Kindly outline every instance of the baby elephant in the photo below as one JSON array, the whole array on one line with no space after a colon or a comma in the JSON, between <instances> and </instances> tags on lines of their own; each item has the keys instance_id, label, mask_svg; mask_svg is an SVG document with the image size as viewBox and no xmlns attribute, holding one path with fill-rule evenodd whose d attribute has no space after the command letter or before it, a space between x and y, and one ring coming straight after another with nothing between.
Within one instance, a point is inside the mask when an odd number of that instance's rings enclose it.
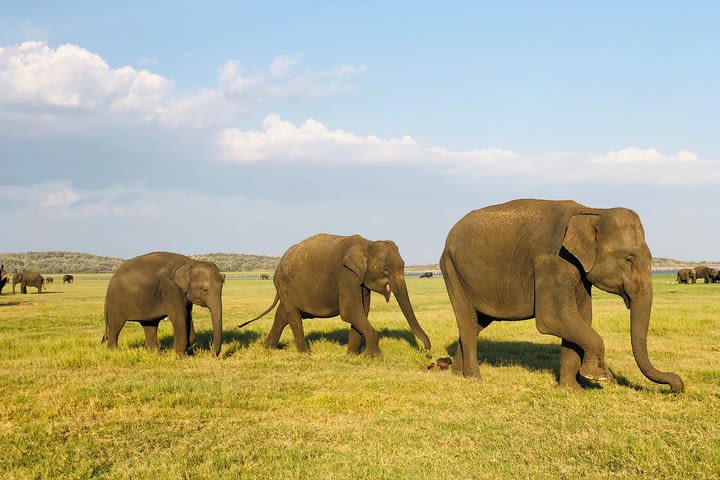
<instances>
[{"instance_id":1,"label":"baby elephant","mask_svg":"<svg viewBox=\"0 0 720 480\"><path fill-rule=\"evenodd\" d=\"M395 244L390 241L370 241L358 235L342 236L317 234L293 246L284 254L275 271L273 278L277 293L272 305L258 317L245 323L241 327L266 315L279 303L272 328L265 341L265 348L276 348L283 329L289 324L293 332L297 350L301 352L309 351L302 324L302 318L327 318L340 315L343 321L351 324L347 352L358 355L362 336L366 339L366 356L379 355L378 334L368 321L371 290L381 294L389 301L391 293L395 296L405 317L413 332L423 343L426 349L430 349L430 341L416 320L410 301L404 279L404 263Z\"/></svg>"},{"instance_id":2,"label":"baby elephant","mask_svg":"<svg viewBox=\"0 0 720 480\"><path fill-rule=\"evenodd\" d=\"M105 332L102 341L108 340L108 348L116 348L120 332L126 321L137 321L144 327L146 348L156 351L159 347L157 333L159 321L168 317L173 327L175 353L180 356L185 356L188 348L195 342L195 332L191 314L193 304L208 308L211 312L213 332L213 349L216 356L220 354L222 337L222 295L223 277L214 263L194 260L183 255L165 252L155 252L130 259L119 266L109 283L105 303Z\"/></svg>"},{"instance_id":3,"label":"baby elephant","mask_svg":"<svg viewBox=\"0 0 720 480\"><path fill-rule=\"evenodd\" d=\"M48 284L54 283L52 282L54 281L53 277L48 277L45 279L45 283Z\"/></svg>"}]
</instances>

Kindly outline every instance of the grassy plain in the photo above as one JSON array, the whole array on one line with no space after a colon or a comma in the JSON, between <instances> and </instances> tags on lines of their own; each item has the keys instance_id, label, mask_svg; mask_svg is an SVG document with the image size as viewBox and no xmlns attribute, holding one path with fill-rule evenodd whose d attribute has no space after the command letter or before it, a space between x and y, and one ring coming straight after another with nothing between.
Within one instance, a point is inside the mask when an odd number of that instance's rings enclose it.
<instances>
[{"instance_id":1,"label":"grassy plain","mask_svg":"<svg viewBox=\"0 0 720 480\"><path fill-rule=\"evenodd\" d=\"M119 351L109 352L101 344L103 299L109 275L77 275L73 286L56 282L43 295L0 295L0 478L340 478L716 478L720 469L720 284L670 285L671 275L655 275L655 303L649 342L650 357L658 368L678 372L686 381L687 391L678 397L645 379L634 364L629 343L629 317L621 299L594 290L594 325L606 341L608 362L617 380L576 393L555 388L560 353L557 339L537 333L532 321L493 324L481 333L478 349L483 383L424 369L430 361L454 351L457 330L442 279L407 279L417 316L433 342L432 352L419 351L396 303L374 295L370 319L381 334L381 359L346 356L347 326L338 319L306 320L305 329L313 350L311 355L296 354L289 329L284 333L282 350L264 351L262 341L270 326L272 315L239 331L235 325L268 307L274 296L273 282L229 277L224 292L225 333L221 359L209 355L210 321L207 310L195 307L198 344L193 356L178 360L171 351L172 337L169 322L160 323L161 354L145 352L141 326L131 323L122 331Z\"/></svg>"}]
</instances>

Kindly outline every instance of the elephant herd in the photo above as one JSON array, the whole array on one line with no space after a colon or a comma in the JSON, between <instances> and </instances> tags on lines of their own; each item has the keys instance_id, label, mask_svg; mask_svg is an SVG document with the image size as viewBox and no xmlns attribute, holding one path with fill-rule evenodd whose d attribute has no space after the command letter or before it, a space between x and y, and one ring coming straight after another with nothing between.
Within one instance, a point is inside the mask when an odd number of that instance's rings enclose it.
<instances>
[{"instance_id":1,"label":"elephant herd","mask_svg":"<svg viewBox=\"0 0 720 480\"><path fill-rule=\"evenodd\" d=\"M685 268L679 269L677 273L676 282L681 284L696 283L697 279L703 278L705 283L720 283L720 269L712 268L705 266L699 266L692 268Z\"/></svg>"},{"instance_id":2,"label":"elephant herd","mask_svg":"<svg viewBox=\"0 0 720 480\"><path fill-rule=\"evenodd\" d=\"M452 366L455 373L478 379L477 335L494 321L514 321L534 318L538 331L561 338L559 385L580 390L579 376L599 382L613 377L606 363L604 341L592 327L591 286L621 296L630 313L632 351L639 369L650 381L669 385L673 392L683 392L684 384L678 374L657 370L648 359L647 335L652 303L651 255L638 214L625 208L595 209L574 202L522 199L471 211L451 228L439 262L458 328L458 344ZM415 316L404 277L404 262L394 241L370 241L358 235L344 236L317 234L290 247L282 257L272 277L276 293L271 305L263 313L239 326L241 328L276 309L273 323L263 345L267 348L275 348L285 327L290 326L298 352L311 350L303 331L303 319L339 317L349 325L348 353L358 355L364 338L366 356L379 355L378 333L368 320L372 291L381 294L388 303L393 295L414 335L430 350L431 342ZM195 340L192 305L207 307L211 313L213 333L212 351L219 356L222 339L222 291L224 279L215 264L172 253L154 252L128 260L119 267L109 282L104 308L105 334L109 349L117 346L119 333L127 321L138 321L144 329L147 349L158 350L157 324L167 316L173 326L174 352L183 357Z\"/></svg>"},{"instance_id":3,"label":"elephant herd","mask_svg":"<svg viewBox=\"0 0 720 480\"><path fill-rule=\"evenodd\" d=\"M49 277L45 278L39 273L31 271L20 271L12 274L12 282L13 294L16 294L16 285L20 283L20 294L27 294L27 288L28 286L37 288L38 293L42 293L43 285L53 283L53 277ZM10 274L4 269L4 265L0 265L0 294L2 293L2 289L9 280ZM63 283L73 283L73 275L64 275L63 279Z\"/></svg>"}]
</instances>

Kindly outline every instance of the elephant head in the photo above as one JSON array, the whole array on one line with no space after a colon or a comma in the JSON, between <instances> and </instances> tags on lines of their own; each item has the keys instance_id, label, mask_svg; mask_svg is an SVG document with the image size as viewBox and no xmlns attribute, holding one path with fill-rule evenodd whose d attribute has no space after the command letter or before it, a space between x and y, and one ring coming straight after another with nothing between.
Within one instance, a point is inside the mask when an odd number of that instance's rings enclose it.
<instances>
[{"instance_id":1,"label":"elephant head","mask_svg":"<svg viewBox=\"0 0 720 480\"><path fill-rule=\"evenodd\" d=\"M417 321L410 301L406 284L404 278L404 262L395 243L391 241L370 241L366 244L360 243L353 246L349 251L344 260L344 264L353 271L361 279L361 283L369 290L382 294L389 303L390 294L394 295L409 325L416 337L422 341L426 349L430 349L431 345L428 337Z\"/></svg>"},{"instance_id":2,"label":"elephant head","mask_svg":"<svg viewBox=\"0 0 720 480\"><path fill-rule=\"evenodd\" d=\"M653 298L651 270L651 253L645 241L644 230L637 214L629 209L615 208L592 213L575 215L570 218L563 246L579 260L589 282L602 290L619 295L624 301L630 311L631 327L631 344L636 363L644 375L653 382L668 384L674 392L681 392L685 388L682 380L676 373L658 371L650 362L647 350L647 334Z\"/></svg>"},{"instance_id":3,"label":"elephant head","mask_svg":"<svg viewBox=\"0 0 720 480\"><path fill-rule=\"evenodd\" d=\"M222 341L222 288L224 282L218 268L214 263L202 261L191 261L176 267L171 277L172 281L183 291L188 301L196 305L208 308L211 314L213 333L213 349L216 356L220 353Z\"/></svg>"}]
</instances>

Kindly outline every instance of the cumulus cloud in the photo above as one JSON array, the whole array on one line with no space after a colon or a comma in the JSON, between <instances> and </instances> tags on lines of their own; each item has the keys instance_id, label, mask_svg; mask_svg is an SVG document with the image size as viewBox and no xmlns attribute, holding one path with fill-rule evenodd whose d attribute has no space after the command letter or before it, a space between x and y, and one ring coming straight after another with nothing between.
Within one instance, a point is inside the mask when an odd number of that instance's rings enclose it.
<instances>
[{"instance_id":1,"label":"cumulus cloud","mask_svg":"<svg viewBox=\"0 0 720 480\"><path fill-rule=\"evenodd\" d=\"M351 90L353 86L350 79L364 72L364 67L340 66L324 71L305 70L299 74L293 71L300 57L276 57L265 71L247 73L239 62L230 59L220 69L217 87L177 93L171 79L144 69L136 69L130 66L112 67L99 55L76 45L66 44L53 48L43 41L29 41L18 45L0 48L0 103L25 115L44 116L45 120L62 119L64 114L83 112L88 114L113 115L128 115L139 122L155 122L170 127L186 126L199 127L233 121L251 105L268 99L295 100L302 97L328 95ZM140 60L140 65L151 66L156 60L146 58ZM5 118L13 118L11 114L5 113Z\"/></svg>"},{"instance_id":2,"label":"cumulus cloud","mask_svg":"<svg viewBox=\"0 0 720 480\"><path fill-rule=\"evenodd\" d=\"M363 136L337 129L333 131L312 117L298 126L273 114L264 119L261 130L224 129L216 134L216 141L221 159L227 162L244 163L275 162L341 166L385 163L427 167L458 175L483 176L522 176L547 182L606 181L649 183L704 183L720 180L720 161L702 159L690 151L682 151L672 154L664 154L653 148L643 149L632 146L624 149L600 154L581 152L558 152L527 154L499 148L491 148L455 151L440 147L422 146L410 137L383 139L373 135Z\"/></svg>"}]
</instances>

